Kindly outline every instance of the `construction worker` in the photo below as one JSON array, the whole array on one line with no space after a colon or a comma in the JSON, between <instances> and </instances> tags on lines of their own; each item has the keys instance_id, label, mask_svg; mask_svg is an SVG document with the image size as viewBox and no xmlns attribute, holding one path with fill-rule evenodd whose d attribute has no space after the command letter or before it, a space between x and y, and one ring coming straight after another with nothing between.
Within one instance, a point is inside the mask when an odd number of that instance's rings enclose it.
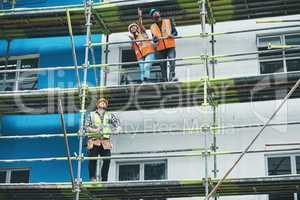
<instances>
[{"instance_id":1,"label":"construction worker","mask_svg":"<svg viewBox=\"0 0 300 200\"><path fill-rule=\"evenodd\" d=\"M178 35L178 34L172 19L168 18L162 18L159 10L154 8L152 9L151 9L149 14L152 18L154 22L151 26L151 31L153 39L153 41L156 47L157 55L157 59L176 59L175 41L174 37ZM175 60L171 60L173 61L169 61L170 68L169 77L168 79L167 70L167 61L160 62L161 71L162 75L163 81L176 81L179 79L175 78Z\"/></svg>"},{"instance_id":2,"label":"construction worker","mask_svg":"<svg viewBox=\"0 0 300 200\"><path fill-rule=\"evenodd\" d=\"M86 119L86 130L88 134L94 134L91 136L89 136L87 145L88 153L88 157L97 157L98 155L106 157L111 155L112 144L110 142L110 134L120 132L120 123L118 117L114 114L107 111L108 105L108 100L104 98L100 98L96 103L96 109L94 112L90 112L90 115ZM101 170L101 180L107 182L110 163L110 159L104 159ZM89 160L89 177L92 182L96 181L96 174L97 160Z\"/></svg>"},{"instance_id":3,"label":"construction worker","mask_svg":"<svg viewBox=\"0 0 300 200\"><path fill-rule=\"evenodd\" d=\"M152 62L150 62L155 60L155 50L151 41L146 41L150 39L149 38L143 25L142 18L142 12L139 8L138 10L138 14L139 18L138 23L133 23L128 26L129 36L129 37L132 41L132 48L134 51L136 55L136 57L139 63L140 71L141 73L140 78L143 83L148 82L149 82L150 78L150 72L152 64ZM144 41L134 41L136 40L146 40ZM143 62L147 62L148 63L143 63Z\"/></svg>"}]
</instances>

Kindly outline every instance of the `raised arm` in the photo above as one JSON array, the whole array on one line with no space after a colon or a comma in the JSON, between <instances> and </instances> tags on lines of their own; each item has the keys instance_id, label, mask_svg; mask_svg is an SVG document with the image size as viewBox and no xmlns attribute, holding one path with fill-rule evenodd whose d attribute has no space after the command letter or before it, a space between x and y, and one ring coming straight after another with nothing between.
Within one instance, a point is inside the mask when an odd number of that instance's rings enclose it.
<instances>
[{"instance_id":1,"label":"raised arm","mask_svg":"<svg viewBox=\"0 0 300 200\"><path fill-rule=\"evenodd\" d=\"M110 121L111 119L111 123L110 123L112 127L113 133L119 133L121 130L120 120L118 116L117 115L113 113L112 115L111 113Z\"/></svg>"},{"instance_id":2,"label":"raised arm","mask_svg":"<svg viewBox=\"0 0 300 200\"><path fill-rule=\"evenodd\" d=\"M142 11L139 7L138 10L138 15L139 19L138 20L138 24L141 30L141 32L145 33L146 31L145 27L143 26Z\"/></svg>"}]
</instances>

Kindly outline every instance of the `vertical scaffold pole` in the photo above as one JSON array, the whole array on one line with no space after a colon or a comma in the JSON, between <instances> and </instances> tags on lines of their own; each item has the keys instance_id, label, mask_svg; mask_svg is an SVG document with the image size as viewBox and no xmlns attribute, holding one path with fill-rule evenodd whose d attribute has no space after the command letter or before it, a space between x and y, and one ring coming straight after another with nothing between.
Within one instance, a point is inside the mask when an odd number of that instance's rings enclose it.
<instances>
[{"instance_id":1,"label":"vertical scaffold pole","mask_svg":"<svg viewBox=\"0 0 300 200\"><path fill-rule=\"evenodd\" d=\"M90 37L89 44L92 60L92 64L95 65L96 65L96 61L95 54L93 46L91 46L92 42L92 39L90 34ZM94 77L97 87L100 83L99 82L99 81L97 73L97 71L96 67L93 67Z\"/></svg>"},{"instance_id":2,"label":"vertical scaffold pole","mask_svg":"<svg viewBox=\"0 0 300 200\"><path fill-rule=\"evenodd\" d=\"M208 52L208 45L207 38L203 37L204 43L203 41L204 47L204 61L205 69L204 88L204 101L202 105L204 109L205 113L205 115L208 115L208 105L209 107L208 100L208 83L209 79ZM208 163L208 140L209 132L210 128L208 124L205 124L202 130L204 134L204 149L205 147L204 155L205 175L205 196L207 197L209 193L209 182ZM201 18L201 22L202 36L206 35L206 0L202 0L201 3L201 13L200 11Z\"/></svg>"},{"instance_id":3,"label":"vertical scaffold pole","mask_svg":"<svg viewBox=\"0 0 300 200\"><path fill-rule=\"evenodd\" d=\"M200 12L201 18L201 23L202 35L205 36L207 34L206 29L206 13L207 15L206 8L206 0L202 0L201 3L201 14ZM209 74L208 61L208 46L207 37L203 37L204 42L203 47L204 45L204 55L205 63L204 61L206 71L204 72L206 72L206 76L209 77L210 72Z\"/></svg>"},{"instance_id":4,"label":"vertical scaffold pole","mask_svg":"<svg viewBox=\"0 0 300 200\"><path fill-rule=\"evenodd\" d=\"M213 159L213 175L216 180L218 172L217 163L217 155L216 153L218 149L217 143L216 130L213 130L213 136L212 151L214 152ZM213 34L215 30L214 28L214 24L212 22L211 27L211 34L212 32L211 41L211 55L214 56L215 56L215 46L216 40L214 34ZM216 113L217 109L217 105L213 105L213 127L217 127L217 115ZM213 80L216 76L215 75L215 66L216 62L214 59L211 61L212 71L212 76ZM215 196L215 200L219 199L217 198L219 197Z\"/></svg>"},{"instance_id":5,"label":"vertical scaffold pole","mask_svg":"<svg viewBox=\"0 0 300 200\"><path fill-rule=\"evenodd\" d=\"M109 46L107 43L109 42L109 35L106 35L106 39L105 52L104 50L105 56L105 61L104 59L105 64L108 64ZM107 85L107 81L108 71L110 69L104 68L106 69L102 70L104 73L104 80L103 85L105 86Z\"/></svg>"},{"instance_id":6,"label":"vertical scaffold pole","mask_svg":"<svg viewBox=\"0 0 300 200\"><path fill-rule=\"evenodd\" d=\"M72 23L70 13L68 9L66 9L67 19L69 33L70 37L72 52L73 61L75 68L76 72L76 76L78 88L80 88L81 87L79 71L78 66L77 56L75 46L74 36L73 34Z\"/></svg>"},{"instance_id":7,"label":"vertical scaffold pole","mask_svg":"<svg viewBox=\"0 0 300 200\"><path fill-rule=\"evenodd\" d=\"M94 3L90 0L86 0L85 5L86 25L86 39L85 56L85 60L83 66L83 82L81 88L81 101L80 120L79 141L78 160L77 177L76 200L79 200L80 196L81 173L82 160L83 156L82 154L83 150L83 139L85 130L84 129L84 122L86 110L85 106L88 87L87 82L87 74L89 66L89 47L91 31L91 23L92 3Z\"/></svg>"},{"instance_id":8,"label":"vertical scaffold pole","mask_svg":"<svg viewBox=\"0 0 300 200\"><path fill-rule=\"evenodd\" d=\"M208 164L208 159L209 155L208 148L208 139L210 127L207 121L205 123L202 128L202 132L204 133L204 151L203 158L204 156L205 174L205 195L206 197L209 193L209 181ZM205 115L208 115L208 105L209 107L208 100L208 92L207 94L208 86L208 78L207 75L204 79L204 101L202 105ZM208 117L205 118L208 119Z\"/></svg>"}]
</instances>

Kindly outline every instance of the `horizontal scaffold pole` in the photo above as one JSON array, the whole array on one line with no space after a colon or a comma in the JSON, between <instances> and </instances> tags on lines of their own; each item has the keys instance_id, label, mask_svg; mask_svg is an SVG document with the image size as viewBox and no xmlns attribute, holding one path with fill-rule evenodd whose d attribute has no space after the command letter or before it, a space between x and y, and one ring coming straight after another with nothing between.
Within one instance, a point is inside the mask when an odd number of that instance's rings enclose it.
<instances>
[{"instance_id":1,"label":"horizontal scaffold pole","mask_svg":"<svg viewBox=\"0 0 300 200\"><path fill-rule=\"evenodd\" d=\"M113 63L89 65L89 68L107 68L112 66L116 66L133 65L141 63L157 63L169 61L187 61L198 60L197 64L192 62L188 63L180 64L180 66L185 66L203 64L205 59L207 59L211 61L226 62L233 62L238 60L242 60L244 61L256 59L258 58L247 58L231 59L227 59L233 57L238 57L255 55L267 53L274 53L282 51L282 48L285 48L295 50L299 50L300 46L298 45L287 45L285 46L275 46L279 48L277 48L268 50L256 51L237 53L231 54L217 55L213 56L201 55L191 56L178 58L168 59L158 59L151 61L135 61L129 62ZM3 73L28 72L42 72L49 71L70 70L74 70L77 68L74 66L67 66L61 67L63 66L59 67L38 68L30 69L22 69L4 70L0 70L0 74ZM126 73L124 69L117 69L112 71L116 72L122 72ZM78 65L78 69L83 69L83 67ZM137 71L138 73L138 70L131 70L133 71ZM200 60L201 62L198 61Z\"/></svg>"},{"instance_id":2,"label":"horizontal scaffold pole","mask_svg":"<svg viewBox=\"0 0 300 200\"><path fill-rule=\"evenodd\" d=\"M129 131L123 131L119 133L111 135L134 135L153 134L165 133L174 134L179 134L177 133L188 134L192 133L195 134L202 134L201 132L203 128L199 127L197 128L173 129L165 130L151 130ZM41 138L48 139L46 138L64 137L64 135L62 134L34 134L32 135L22 135L6 136L4 135L0 136L0 139L34 139ZM225 126L215 127L211 127L210 130L213 131L227 130L234 129L254 128L258 128L263 126L263 124L244 124L240 125ZM277 126L298 125L300 125L300 121L290 121L288 122L272 123L268 125L268 127ZM77 133L68 133L67 136L70 137L77 137L80 135ZM96 136L93 134L87 134L84 136Z\"/></svg>"},{"instance_id":3,"label":"horizontal scaffold pole","mask_svg":"<svg viewBox=\"0 0 300 200\"><path fill-rule=\"evenodd\" d=\"M300 22L300 20L298 19L259 19L261 20L256 20L256 23L287 23L296 22Z\"/></svg>"},{"instance_id":4,"label":"horizontal scaffold pole","mask_svg":"<svg viewBox=\"0 0 300 200\"><path fill-rule=\"evenodd\" d=\"M300 25L291 25L289 26L285 26L271 27L265 28L249 29L233 31L222 32L218 32L202 34L193 34L181 36L177 36L173 38L176 39L183 39L200 38L204 38L213 36L217 36L228 35L245 33L252 32L266 31L271 30L275 30L289 28L296 28L300 27ZM135 42L152 41L152 39L145 39L141 40L128 40L112 42L108 42L94 43L88 44L88 46L92 47L110 45L117 45L130 43ZM162 37L158 39L168 39L163 37Z\"/></svg>"},{"instance_id":5,"label":"horizontal scaffold pole","mask_svg":"<svg viewBox=\"0 0 300 200\"><path fill-rule=\"evenodd\" d=\"M123 154L118 156L100 157L82 157L78 156L69 158L72 160L109 160L107 159L114 160L142 159L146 158L148 159L157 158L168 158L189 157L204 157L205 151L194 151L194 153L188 153L183 154L183 153L176 154L175 150L171 150L173 151L170 153L163 153L165 152L159 153L143 153L146 154L159 154L161 155L156 155L134 156L124 156L127 154L123 153ZM42 158L20 159L4 159L0 160L0 163L7 163L28 162L41 162L60 161L64 161L68 160L68 157L49 157L47 158ZM247 154L264 153L268 153L294 151L299 151L300 149L300 148L288 148L286 149L272 149L268 150L264 149L258 150L248 151ZM209 151L208 154L210 156L217 155L221 156L230 155L237 155L242 153L242 151L223 151L215 152Z\"/></svg>"}]
</instances>

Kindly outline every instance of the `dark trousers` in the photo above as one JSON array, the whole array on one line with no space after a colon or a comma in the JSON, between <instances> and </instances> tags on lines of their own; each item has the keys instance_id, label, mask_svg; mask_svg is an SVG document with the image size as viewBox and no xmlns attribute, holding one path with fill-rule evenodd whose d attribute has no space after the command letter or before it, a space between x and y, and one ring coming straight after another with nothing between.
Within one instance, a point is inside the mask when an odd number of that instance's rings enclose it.
<instances>
[{"instance_id":1,"label":"dark trousers","mask_svg":"<svg viewBox=\"0 0 300 200\"><path fill-rule=\"evenodd\" d=\"M171 61L169 61L170 68L169 77L168 79L167 70L167 61L160 62L161 72L163 80L164 81L171 81L175 76L175 60ZM176 52L175 48L170 48L162 51L157 52L157 56L156 54L157 59L175 59L176 57Z\"/></svg>"},{"instance_id":2,"label":"dark trousers","mask_svg":"<svg viewBox=\"0 0 300 200\"><path fill-rule=\"evenodd\" d=\"M96 146L94 145L92 149L89 150L88 155L90 157L96 157L99 155L104 157L109 156L111 156L111 151L109 150L103 149L102 145L100 146ZM106 159L104 161L103 159L103 164L101 170L101 181L107 181L108 179L108 175L110 163L110 160ZM89 160L89 175L90 179L95 178L96 178L96 174L97 160Z\"/></svg>"}]
</instances>

